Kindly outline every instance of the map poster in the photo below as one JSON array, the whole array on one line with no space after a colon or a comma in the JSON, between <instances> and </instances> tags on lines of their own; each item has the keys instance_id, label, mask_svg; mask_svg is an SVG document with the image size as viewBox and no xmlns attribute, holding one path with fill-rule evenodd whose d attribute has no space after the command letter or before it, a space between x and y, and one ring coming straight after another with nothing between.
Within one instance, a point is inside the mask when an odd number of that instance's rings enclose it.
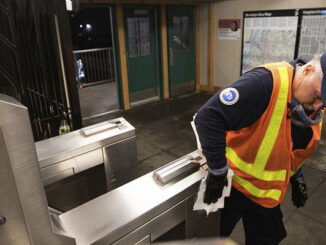
<instances>
[{"instance_id":1,"label":"map poster","mask_svg":"<svg viewBox=\"0 0 326 245\"><path fill-rule=\"evenodd\" d=\"M294 59L297 30L299 10L274 10L272 11L264 11L244 12L244 16L242 48L242 54L241 73L243 73L258 65L272 62L285 61L289 61Z\"/></svg>"},{"instance_id":2,"label":"map poster","mask_svg":"<svg viewBox=\"0 0 326 245\"><path fill-rule=\"evenodd\" d=\"M241 21L240 19L221 19L219 20L218 21L218 39L235 40L240 40L241 30L241 25L240 27Z\"/></svg>"},{"instance_id":3,"label":"map poster","mask_svg":"<svg viewBox=\"0 0 326 245\"><path fill-rule=\"evenodd\" d=\"M326 9L304 9L300 11L301 13L301 26L299 42L298 53L298 58L300 58L307 62L312 59L314 55L322 53L326 51Z\"/></svg>"}]
</instances>

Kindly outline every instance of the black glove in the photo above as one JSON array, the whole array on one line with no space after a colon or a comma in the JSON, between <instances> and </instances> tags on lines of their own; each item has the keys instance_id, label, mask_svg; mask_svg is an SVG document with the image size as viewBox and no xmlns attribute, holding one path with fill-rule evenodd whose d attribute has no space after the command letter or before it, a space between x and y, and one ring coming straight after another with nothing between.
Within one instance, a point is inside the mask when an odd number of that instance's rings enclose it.
<instances>
[{"instance_id":1,"label":"black glove","mask_svg":"<svg viewBox=\"0 0 326 245\"><path fill-rule=\"evenodd\" d=\"M206 187L204 195L204 203L208 204L215 203L222 195L222 193L224 186L227 186L227 171L225 174L219 175L213 175L213 174L209 172L207 177L206 180Z\"/></svg>"},{"instance_id":2,"label":"black glove","mask_svg":"<svg viewBox=\"0 0 326 245\"><path fill-rule=\"evenodd\" d=\"M290 178L290 180L292 187L292 201L294 205L298 208L302 207L304 206L306 201L308 198L307 187L304 180L303 176L301 172L298 172Z\"/></svg>"}]
</instances>

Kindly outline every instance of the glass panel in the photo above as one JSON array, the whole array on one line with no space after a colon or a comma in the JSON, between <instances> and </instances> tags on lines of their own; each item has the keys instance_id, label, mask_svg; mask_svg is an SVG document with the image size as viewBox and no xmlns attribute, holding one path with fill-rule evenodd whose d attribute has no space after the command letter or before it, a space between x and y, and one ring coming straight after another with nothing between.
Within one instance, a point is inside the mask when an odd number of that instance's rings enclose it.
<instances>
[{"instance_id":1,"label":"glass panel","mask_svg":"<svg viewBox=\"0 0 326 245\"><path fill-rule=\"evenodd\" d=\"M135 57L139 56L140 51L139 50L139 39L137 38L129 38L129 56L131 57Z\"/></svg>"},{"instance_id":2,"label":"glass panel","mask_svg":"<svg viewBox=\"0 0 326 245\"><path fill-rule=\"evenodd\" d=\"M150 51L151 46L150 41L150 20L147 16L146 18L139 18L140 39L140 55L144 56L146 55L150 55L151 53L151 49Z\"/></svg>"},{"instance_id":3,"label":"glass panel","mask_svg":"<svg viewBox=\"0 0 326 245\"><path fill-rule=\"evenodd\" d=\"M174 16L173 19L173 45L174 51L178 51L187 50L189 46L189 39L190 41L189 30L190 21L189 17L185 16Z\"/></svg>"},{"instance_id":4,"label":"glass panel","mask_svg":"<svg viewBox=\"0 0 326 245\"><path fill-rule=\"evenodd\" d=\"M150 35L150 31L149 18L139 18L139 24L140 34L141 38L143 36L148 36Z\"/></svg>"},{"instance_id":5,"label":"glass panel","mask_svg":"<svg viewBox=\"0 0 326 245\"><path fill-rule=\"evenodd\" d=\"M139 18L139 22L140 38L140 55L150 55L151 53L151 43L150 34L151 36L150 29L149 18Z\"/></svg>"},{"instance_id":6,"label":"glass panel","mask_svg":"<svg viewBox=\"0 0 326 245\"><path fill-rule=\"evenodd\" d=\"M149 55L151 54L150 24L150 20L147 16L143 18L127 18L128 28L129 53L129 57L133 57Z\"/></svg>"},{"instance_id":7,"label":"glass panel","mask_svg":"<svg viewBox=\"0 0 326 245\"><path fill-rule=\"evenodd\" d=\"M189 32L189 17L185 16L183 16L182 19L182 48L183 50L188 49L189 45L189 39L190 41Z\"/></svg>"},{"instance_id":8,"label":"glass panel","mask_svg":"<svg viewBox=\"0 0 326 245\"><path fill-rule=\"evenodd\" d=\"M181 34L182 36L181 21L181 17L175 16L173 16L173 47L174 51L178 51L181 50L182 39Z\"/></svg>"},{"instance_id":9,"label":"glass panel","mask_svg":"<svg viewBox=\"0 0 326 245\"><path fill-rule=\"evenodd\" d=\"M137 37L139 32L138 27L138 18L127 18L128 28L128 36L131 37Z\"/></svg>"},{"instance_id":10,"label":"glass panel","mask_svg":"<svg viewBox=\"0 0 326 245\"><path fill-rule=\"evenodd\" d=\"M139 39L138 18L127 18L128 32L129 52L129 56L132 57L139 56Z\"/></svg>"},{"instance_id":11,"label":"glass panel","mask_svg":"<svg viewBox=\"0 0 326 245\"><path fill-rule=\"evenodd\" d=\"M140 53L142 56L149 55L151 54L150 45L150 37L148 36L144 37L141 37L140 40Z\"/></svg>"}]
</instances>

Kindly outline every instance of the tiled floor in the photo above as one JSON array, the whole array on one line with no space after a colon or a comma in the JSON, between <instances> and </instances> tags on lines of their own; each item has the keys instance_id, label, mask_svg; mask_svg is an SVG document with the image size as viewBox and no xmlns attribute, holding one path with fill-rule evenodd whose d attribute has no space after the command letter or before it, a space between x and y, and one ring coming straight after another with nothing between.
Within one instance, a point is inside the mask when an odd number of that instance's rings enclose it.
<instances>
[{"instance_id":1,"label":"tiled floor","mask_svg":"<svg viewBox=\"0 0 326 245\"><path fill-rule=\"evenodd\" d=\"M140 176L184 155L196 149L195 137L192 131L190 123L194 114L204 102L208 100L211 95L207 93L196 93L189 96L168 100L163 100L135 107L127 111L123 111L108 115L104 117L88 120L87 125L120 116L124 117L136 128L138 155L138 163L139 167L136 176ZM298 209L292 205L290 188L283 203L281 206L288 235L281 243L283 245L302 244L309 245L317 245L326 244L326 166L326 141L322 141L316 152L307 162L303 169L304 176L308 187L309 197L305 207ZM240 244L244 244L244 235L242 224L239 223L230 237ZM325 136L325 128L323 134Z\"/></svg>"},{"instance_id":2,"label":"tiled floor","mask_svg":"<svg viewBox=\"0 0 326 245\"><path fill-rule=\"evenodd\" d=\"M119 108L118 94L117 87L117 82L111 82L109 83L100 84L93 86L85 87L78 89L80 102L81 112L83 118L86 118Z\"/></svg>"}]
</instances>

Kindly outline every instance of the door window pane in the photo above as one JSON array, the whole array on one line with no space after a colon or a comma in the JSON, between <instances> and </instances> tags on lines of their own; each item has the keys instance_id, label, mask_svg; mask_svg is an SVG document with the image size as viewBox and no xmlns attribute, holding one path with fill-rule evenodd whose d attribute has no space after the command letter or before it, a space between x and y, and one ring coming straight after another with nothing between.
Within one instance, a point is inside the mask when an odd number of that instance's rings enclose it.
<instances>
[{"instance_id":1,"label":"door window pane","mask_svg":"<svg viewBox=\"0 0 326 245\"><path fill-rule=\"evenodd\" d=\"M150 32L150 21L149 17L144 17L140 18L136 17L138 18L127 18L128 32L129 52L129 56L132 57L151 55Z\"/></svg>"},{"instance_id":2,"label":"door window pane","mask_svg":"<svg viewBox=\"0 0 326 245\"><path fill-rule=\"evenodd\" d=\"M150 55L150 27L149 18L139 18L140 39L140 54L141 56Z\"/></svg>"},{"instance_id":3,"label":"door window pane","mask_svg":"<svg viewBox=\"0 0 326 245\"><path fill-rule=\"evenodd\" d=\"M175 51L177 51L181 50L182 37L181 26L181 17L175 16L173 18L173 47Z\"/></svg>"},{"instance_id":4,"label":"door window pane","mask_svg":"<svg viewBox=\"0 0 326 245\"><path fill-rule=\"evenodd\" d=\"M138 28L138 18L127 18L128 29L129 49L129 54L131 57L138 56L139 52L139 44L138 40L139 40L137 35L139 31Z\"/></svg>"},{"instance_id":5,"label":"door window pane","mask_svg":"<svg viewBox=\"0 0 326 245\"><path fill-rule=\"evenodd\" d=\"M134 57L139 55L139 47L138 38L129 38L129 53L131 57Z\"/></svg>"},{"instance_id":6,"label":"door window pane","mask_svg":"<svg viewBox=\"0 0 326 245\"><path fill-rule=\"evenodd\" d=\"M174 16L173 19L173 45L174 51L178 51L187 50L189 46L189 38L190 40L189 33L189 17L185 16Z\"/></svg>"},{"instance_id":7,"label":"door window pane","mask_svg":"<svg viewBox=\"0 0 326 245\"><path fill-rule=\"evenodd\" d=\"M189 17L185 16L183 16L182 19L182 44L184 45L182 45L184 49L188 49L189 45L189 40L190 36L189 33Z\"/></svg>"},{"instance_id":8,"label":"door window pane","mask_svg":"<svg viewBox=\"0 0 326 245\"><path fill-rule=\"evenodd\" d=\"M144 36L146 37L140 37L140 55L145 56L145 55L149 55L151 54L150 49L150 37L148 36Z\"/></svg>"},{"instance_id":9,"label":"door window pane","mask_svg":"<svg viewBox=\"0 0 326 245\"><path fill-rule=\"evenodd\" d=\"M138 29L138 18L127 18L128 28L128 36L132 38L137 37L137 33L139 32Z\"/></svg>"}]
</instances>

